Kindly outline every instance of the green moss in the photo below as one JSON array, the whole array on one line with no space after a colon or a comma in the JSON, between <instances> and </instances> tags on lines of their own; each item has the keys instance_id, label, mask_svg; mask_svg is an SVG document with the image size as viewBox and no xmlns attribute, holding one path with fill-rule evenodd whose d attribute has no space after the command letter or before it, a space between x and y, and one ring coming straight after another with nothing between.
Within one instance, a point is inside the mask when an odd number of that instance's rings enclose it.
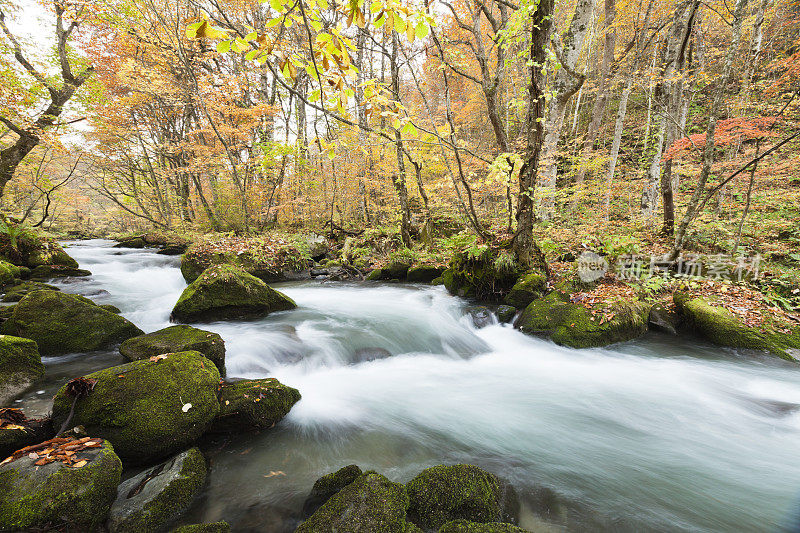
<instances>
[{"instance_id":1,"label":"green moss","mask_svg":"<svg viewBox=\"0 0 800 533\"><path fill-rule=\"evenodd\" d=\"M212 426L211 431L218 432L235 432L266 429L271 427L285 417L293 406L302 397L296 389L284 385L274 378L253 380L240 380L223 384L219 393L220 410L217 418Z\"/></svg>"},{"instance_id":2,"label":"green moss","mask_svg":"<svg viewBox=\"0 0 800 533\"><path fill-rule=\"evenodd\" d=\"M500 254L508 255L509 253L486 247L477 252L466 251L455 254L448 265L448 269L443 272L442 277L445 286L450 293L461 297L477 299L483 301L496 301L502 299L516 282L521 272L516 264L510 266L504 261L497 261Z\"/></svg>"},{"instance_id":3,"label":"green moss","mask_svg":"<svg viewBox=\"0 0 800 533\"><path fill-rule=\"evenodd\" d=\"M119 455L125 460L141 463L162 459L192 443L205 432L219 411L219 403L216 396L220 375L213 363L197 352L180 352L155 361L141 360L102 370L85 376L98 381L88 396L77 400L71 426L83 425L88 433L106 438L113 443ZM54 398L53 411L54 424L59 427L66 419L74 400L67 395L65 386L60 389Z\"/></svg>"},{"instance_id":4,"label":"green moss","mask_svg":"<svg viewBox=\"0 0 800 533\"><path fill-rule=\"evenodd\" d=\"M500 323L511 323L514 319L516 315L517 310L514 306L506 305L501 305L497 307L496 314L497 318Z\"/></svg>"},{"instance_id":5,"label":"green moss","mask_svg":"<svg viewBox=\"0 0 800 533\"><path fill-rule=\"evenodd\" d=\"M58 265L77 269L78 263L66 253L59 243L53 239L30 229L16 226L14 230L15 238L11 239L9 233L0 233L0 258L13 264L33 268L40 265Z\"/></svg>"},{"instance_id":6,"label":"green moss","mask_svg":"<svg viewBox=\"0 0 800 533\"><path fill-rule=\"evenodd\" d=\"M174 529L169 533L230 533L230 527L227 522L221 521L220 522L201 524L196 524L181 526Z\"/></svg>"},{"instance_id":7,"label":"green moss","mask_svg":"<svg viewBox=\"0 0 800 533\"><path fill-rule=\"evenodd\" d=\"M143 333L140 329L123 317L101 308L88 299L80 296L56 291L38 290L28 294L16 305L11 316L0 328L1 333L23 337L35 340L42 355L50 355L91 351L110 346Z\"/></svg>"},{"instance_id":8,"label":"green moss","mask_svg":"<svg viewBox=\"0 0 800 533\"><path fill-rule=\"evenodd\" d=\"M518 517L519 507L516 495L512 488L496 476L473 465L460 464L451 466L441 465L426 469L408 483L406 487L410 500L408 515L409 519L424 530L436 530L446 523L458 519L462 519L479 522L489 522L511 520L515 521Z\"/></svg>"},{"instance_id":9,"label":"green moss","mask_svg":"<svg viewBox=\"0 0 800 533\"><path fill-rule=\"evenodd\" d=\"M261 280L238 267L227 265L218 265L209 268L183 291L172 312L172 319L187 322L220 319L233 319L265 316L272 312L293 309L297 306L291 299L270 287Z\"/></svg>"},{"instance_id":10,"label":"green moss","mask_svg":"<svg viewBox=\"0 0 800 533\"><path fill-rule=\"evenodd\" d=\"M677 309L688 327L711 342L720 345L766 351L791 361L797 361L800 356L800 327L767 316L761 326L753 327L745 324L733 313L702 298L695 298L683 292L676 292L673 297Z\"/></svg>"},{"instance_id":11,"label":"green moss","mask_svg":"<svg viewBox=\"0 0 800 533\"><path fill-rule=\"evenodd\" d=\"M27 281L16 285L7 290L2 299L3 302L18 302L26 295L36 290L59 290L59 288L51 285L33 281Z\"/></svg>"},{"instance_id":12,"label":"green moss","mask_svg":"<svg viewBox=\"0 0 800 533\"><path fill-rule=\"evenodd\" d=\"M116 500L112 506L109 519L109 529L114 533L136 533L162 530L167 524L171 523L187 510L205 483L207 472L206 462L201 452L196 448L191 448L167 462L145 471L122 483L118 488Z\"/></svg>"},{"instance_id":13,"label":"green moss","mask_svg":"<svg viewBox=\"0 0 800 533\"><path fill-rule=\"evenodd\" d=\"M188 351L195 351L199 352L212 361L217 367L222 375L224 374L225 356L225 345L223 340L218 334L185 325L176 325L159 330L155 332L131 338L123 342L120 346L120 352L127 360L139 360L165 353Z\"/></svg>"},{"instance_id":14,"label":"green moss","mask_svg":"<svg viewBox=\"0 0 800 533\"><path fill-rule=\"evenodd\" d=\"M390 481L378 473L365 473L334 495L307 520L296 529L296 533L322 532L337 533L361 533L370 532L393 533L405 533L410 530L406 517L406 511L410 502L403 485Z\"/></svg>"},{"instance_id":15,"label":"green moss","mask_svg":"<svg viewBox=\"0 0 800 533\"><path fill-rule=\"evenodd\" d=\"M517 282L513 286L504 300L507 304L515 307L522 310L534 300L543 297L547 291L547 277L545 273L538 271L529 271L518 278Z\"/></svg>"},{"instance_id":16,"label":"green moss","mask_svg":"<svg viewBox=\"0 0 800 533\"><path fill-rule=\"evenodd\" d=\"M67 277L86 277L92 274L89 270L58 265L40 265L33 268L30 274L31 279L36 280L44 280Z\"/></svg>"},{"instance_id":17,"label":"green moss","mask_svg":"<svg viewBox=\"0 0 800 533\"><path fill-rule=\"evenodd\" d=\"M608 319L601 312L594 316L583 306L569 302L567 295L559 291L553 291L545 297L531 302L524 310L517 322L518 327L525 333L533 335L550 336L555 343L576 348L597 347L630 340L642 335L647 331L648 306L641 302L610 302L607 312L612 314L612 318Z\"/></svg>"},{"instance_id":18,"label":"green moss","mask_svg":"<svg viewBox=\"0 0 800 533\"><path fill-rule=\"evenodd\" d=\"M369 281L377 281L383 279L384 275L384 273L382 269L375 269L368 273L365 279Z\"/></svg>"},{"instance_id":19,"label":"green moss","mask_svg":"<svg viewBox=\"0 0 800 533\"><path fill-rule=\"evenodd\" d=\"M20 271L18 267L6 261L0 260L0 287L10 285L14 283L16 279L20 277Z\"/></svg>"},{"instance_id":20,"label":"green moss","mask_svg":"<svg viewBox=\"0 0 800 533\"><path fill-rule=\"evenodd\" d=\"M383 269L384 275L386 279L401 280L405 280L410 267L410 263L405 262L401 261L392 261Z\"/></svg>"},{"instance_id":21,"label":"green moss","mask_svg":"<svg viewBox=\"0 0 800 533\"><path fill-rule=\"evenodd\" d=\"M527 531L512 524L499 522L483 523L472 522L465 520L456 520L444 524L438 531L438 533L528 533Z\"/></svg>"},{"instance_id":22,"label":"green moss","mask_svg":"<svg viewBox=\"0 0 800 533\"><path fill-rule=\"evenodd\" d=\"M91 459L86 465L80 468L68 467L59 461L38 467L33 466L34 459L24 457L0 467L0 530L26 530L38 528L61 527L78 531L94 531L105 519L116 494L116 488L120 480L122 465L111 444L106 441L102 447L92 451L80 452L80 457Z\"/></svg>"},{"instance_id":23,"label":"green moss","mask_svg":"<svg viewBox=\"0 0 800 533\"><path fill-rule=\"evenodd\" d=\"M364 472L356 465L348 465L332 473L326 474L317 480L304 504L303 511L303 517L309 517L334 495L361 476Z\"/></svg>"},{"instance_id":24,"label":"green moss","mask_svg":"<svg viewBox=\"0 0 800 533\"><path fill-rule=\"evenodd\" d=\"M37 380L43 378L45 370L35 341L29 339L0 334L0 406L4 405L26 390Z\"/></svg>"},{"instance_id":25,"label":"green moss","mask_svg":"<svg viewBox=\"0 0 800 533\"><path fill-rule=\"evenodd\" d=\"M124 240L113 246L116 248L132 248L139 249L143 248L147 246L147 244L143 238L139 237L135 237L128 239Z\"/></svg>"},{"instance_id":26,"label":"green moss","mask_svg":"<svg viewBox=\"0 0 800 533\"><path fill-rule=\"evenodd\" d=\"M407 276L407 280L410 282L429 283L441 276L444 269L443 268L431 265L417 265L419 266L414 266L408 269Z\"/></svg>"}]
</instances>

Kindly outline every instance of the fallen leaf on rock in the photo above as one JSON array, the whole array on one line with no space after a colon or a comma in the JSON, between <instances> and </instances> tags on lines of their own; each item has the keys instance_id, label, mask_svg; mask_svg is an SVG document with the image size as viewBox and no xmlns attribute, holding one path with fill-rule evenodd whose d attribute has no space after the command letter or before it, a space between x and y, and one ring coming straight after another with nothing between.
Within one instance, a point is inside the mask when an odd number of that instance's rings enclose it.
<instances>
[{"instance_id":1,"label":"fallen leaf on rock","mask_svg":"<svg viewBox=\"0 0 800 533\"><path fill-rule=\"evenodd\" d=\"M149 358L149 361L152 362L156 362L163 359L165 359L169 356L166 354L162 354L154 356L153 356Z\"/></svg>"},{"instance_id":2,"label":"fallen leaf on rock","mask_svg":"<svg viewBox=\"0 0 800 533\"><path fill-rule=\"evenodd\" d=\"M74 468L78 468L82 467L87 464L87 461L85 460L81 460L71 466Z\"/></svg>"}]
</instances>

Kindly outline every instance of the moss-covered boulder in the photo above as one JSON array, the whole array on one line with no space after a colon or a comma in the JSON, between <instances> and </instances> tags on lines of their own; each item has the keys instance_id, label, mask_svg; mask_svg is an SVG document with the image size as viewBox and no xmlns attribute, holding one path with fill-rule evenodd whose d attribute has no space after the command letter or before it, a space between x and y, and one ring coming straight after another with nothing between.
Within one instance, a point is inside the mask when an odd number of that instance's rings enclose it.
<instances>
[{"instance_id":1,"label":"moss-covered boulder","mask_svg":"<svg viewBox=\"0 0 800 533\"><path fill-rule=\"evenodd\" d=\"M528 531L512 524L498 522L482 523L472 522L465 520L457 520L445 523L438 531L438 533L529 533Z\"/></svg>"},{"instance_id":2,"label":"moss-covered boulder","mask_svg":"<svg viewBox=\"0 0 800 533\"><path fill-rule=\"evenodd\" d=\"M316 481L303 506L303 515L305 519L310 516L333 496L357 479L362 476L363 472L357 465L348 465L334 472L324 475Z\"/></svg>"},{"instance_id":3,"label":"moss-covered boulder","mask_svg":"<svg viewBox=\"0 0 800 533\"><path fill-rule=\"evenodd\" d=\"M174 529L169 533L229 533L231 529L228 523L223 521L218 522L201 524L193 524L181 526Z\"/></svg>"},{"instance_id":4,"label":"moss-covered boulder","mask_svg":"<svg viewBox=\"0 0 800 533\"><path fill-rule=\"evenodd\" d=\"M384 273L383 269L378 268L373 270L369 272L365 278L368 281L378 281L382 279L384 279Z\"/></svg>"},{"instance_id":5,"label":"moss-covered boulder","mask_svg":"<svg viewBox=\"0 0 800 533\"><path fill-rule=\"evenodd\" d=\"M97 381L89 394L76 400L68 394L66 385L59 390L54 399L53 410L54 424L59 427L67 420L74 401L74 415L70 422L72 426L82 425L90 433L111 440L121 458L138 463L146 463L165 458L191 444L206 431L219 411L217 392L220 376L214 364L197 352L181 352L165 355L154 360L141 360L102 370L84 377Z\"/></svg>"},{"instance_id":6,"label":"moss-covered boulder","mask_svg":"<svg viewBox=\"0 0 800 533\"><path fill-rule=\"evenodd\" d=\"M116 495L116 489L120 480L122 465L111 444L106 441L100 447L78 452L76 460L71 467L59 460L40 466L33 464L39 460L38 454L25 455L0 467L0 531L51 529L73 531L95 531L103 522ZM81 466L76 466L82 461L87 461Z\"/></svg>"},{"instance_id":7,"label":"moss-covered boulder","mask_svg":"<svg viewBox=\"0 0 800 533\"><path fill-rule=\"evenodd\" d=\"M0 460L9 456L14 452L23 448L42 442L51 438L55 435L55 431L49 418L43 419L26 419L23 414L23 418L10 423L0 424ZM3 414L3 410L0 410L0 422L4 418Z\"/></svg>"},{"instance_id":8,"label":"moss-covered boulder","mask_svg":"<svg viewBox=\"0 0 800 533\"><path fill-rule=\"evenodd\" d=\"M12 228L10 232L0 232L0 259L16 265L32 268L42 265L57 265L66 267L77 268L78 264L73 258L68 255L57 241L31 229L17 226Z\"/></svg>"},{"instance_id":9,"label":"moss-covered boulder","mask_svg":"<svg viewBox=\"0 0 800 533\"><path fill-rule=\"evenodd\" d=\"M261 280L238 267L227 265L218 265L209 268L185 289L173 309L171 317L174 321L193 322L209 320L234 319L261 317L273 312L293 309L297 306L289 297L273 289Z\"/></svg>"},{"instance_id":10,"label":"moss-covered boulder","mask_svg":"<svg viewBox=\"0 0 800 533\"><path fill-rule=\"evenodd\" d=\"M44 376L44 366L41 362L41 358L35 341L25 338L21 338L8 335L0 335L0 406L5 405L29 388L34 382Z\"/></svg>"},{"instance_id":11,"label":"moss-covered boulder","mask_svg":"<svg viewBox=\"0 0 800 533\"><path fill-rule=\"evenodd\" d=\"M473 465L460 464L451 466L440 465L426 469L408 483L406 487L410 501L408 516L410 520L424 530L437 530L446 523L454 520L461 519L477 522L517 522L519 513L519 503L515 492L511 486L493 474Z\"/></svg>"},{"instance_id":12,"label":"moss-covered boulder","mask_svg":"<svg viewBox=\"0 0 800 533\"><path fill-rule=\"evenodd\" d=\"M732 312L702 297L695 297L685 292L676 292L673 297L676 308L687 327L709 341L719 345L766 351L785 359L792 361L800 361L800 327L780 319L778 315L764 317L762 324L758 326L747 325Z\"/></svg>"},{"instance_id":13,"label":"moss-covered boulder","mask_svg":"<svg viewBox=\"0 0 800 533\"><path fill-rule=\"evenodd\" d=\"M16 280L20 277L20 271L19 267L10 263L6 261L0 260L0 287L2 287L14 284Z\"/></svg>"},{"instance_id":14,"label":"moss-covered boulder","mask_svg":"<svg viewBox=\"0 0 800 533\"><path fill-rule=\"evenodd\" d=\"M453 256L447 268L441 275L444 285L450 293L457 296L485 301L501 301L509 292L522 272L522 267L518 263L514 254L506 250L499 250L489 247L485 247L478 251L468 251L457 253Z\"/></svg>"},{"instance_id":15,"label":"moss-covered boulder","mask_svg":"<svg viewBox=\"0 0 800 533\"><path fill-rule=\"evenodd\" d=\"M527 334L550 337L555 343L576 348L598 347L634 339L644 334L647 330L649 306L639 301L611 301L601 310L594 314L584 306L571 302L568 295L559 291L553 291L545 297L535 300L526 307L516 323L520 330Z\"/></svg>"},{"instance_id":16,"label":"moss-covered boulder","mask_svg":"<svg viewBox=\"0 0 800 533\"><path fill-rule=\"evenodd\" d=\"M225 345L223 340L218 334L185 325L172 326L147 334L131 338L123 342L120 346L120 353L128 360L137 360L146 359L161 354L188 351L198 351L214 363L222 374L224 374L225 358Z\"/></svg>"},{"instance_id":17,"label":"moss-covered boulder","mask_svg":"<svg viewBox=\"0 0 800 533\"><path fill-rule=\"evenodd\" d=\"M270 428L286 416L292 407L302 397L296 389L284 385L274 378L248 380L238 380L226 383L221 386L219 393L220 411L210 430L210 431L223 433L260 430Z\"/></svg>"},{"instance_id":18,"label":"moss-covered boulder","mask_svg":"<svg viewBox=\"0 0 800 533\"><path fill-rule=\"evenodd\" d=\"M103 309L116 314L120 314L121 310L117 307L111 304L99 304L98 306Z\"/></svg>"},{"instance_id":19,"label":"moss-covered boulder","mask_svg":"<svg viewBox=\"0 0 800 533\"><path fill-rule=\"evenodd\" d=\"M133 237L121 241L114 245L115 248L127 248L140 249L145 247L148 245L142 237Z\"/></svg>"},{"instance_id":20,"label":"moss-covered boulder","mask_svg":"<svg viewBox=\"0 0 800 533\"><path fill-rule=\"evenodd\" d=\"M21 299L14 309L10 317L0 328L2 333L36 340L41 355L51 355L91 351L111 346L132 337L144 334L141 330L125 318L100 307L86 297L49 290L38 290L30 293Z\"/></svg>"},{"instance_id":21,"label":"moss-covered boulder","mask_svg":"<svg viewBox=\"0 0 800 533\"><path fill-rule=\"evenodd\" d=\"M33 268L30 273L30 279L35 280L47 280L68 277L86 277L92 274L89 270L59 265L40 265Z\"/></svg>"},{"instance_id":22,"label":"moss-covered boulder","mask_svg":"<svg viewBox=\"0 0 800 533\"><path fill-rule=\"evenodd\" d=\"M547 292L547 274L541 271L536 270L534 271L529 271L520 276L504 299L505 303L519 309L523 309L536 299L543 297Z\"/></svg>"},{"instance_id":23,"label":"moss-covered boulder","mask_svg":"<svg viewBox=\"0 0 800 533\"><path fill-rule=\"evenodd\" d=\"M496 310L496 314L497 318L500 323L512 323L516 315L517 311L516 307L508 305L499 305Z\"/></svg>"},{"instance_id":24,"label":"moss-covered boulder","mask_svg":"<svg viewBox=\"0 0 800 533\"><path fill-rule=\"evenodd\" d=\"M57 291L61 289L52 285L47 284L34 281L24 281L8 289L2 298L2 302L18 302L26 295L36 290L52 290Z\"/></svg>"},{"instance_id":25,"label":"moss-covered boulder","mask_svg":"<svg viewBox=\"0 0 800 533\"><path fill-rule=\"evenodd\" d=\"M140 473L119 485L116 499L111 507L108 522L108 528L111 533L136 533L162 530L185 512L204 485L207 473L206 462L201 452L196 448L190 448L161 464Z\"/></svg>"},{"instance_id":26,"label":"moss-covered boulder","mask_svg":"<svg viewBox=\"0 0 800 533\"><path fill-rule=\"evenodd\" d=\"M444 270L443 268L431 265L416 265L418 266L413 266L408 269L406 278L408 282L423 283L429 283L441 276Z\"/></svg>"},{"instance_id":27,"label":"moss-covered boulder","mask_svg":"<svg viewBox=\"0 0 800 533\"><path fill-rule=\"evenodd\" d=\"M359 533L370 532L393 533L407 533L411 528L406 519L406 511L410 502L403 485L391 481L378 473L366 473L356 479L333 496L308 519L296 529L296 533Z\"/></svg>"}]
</instances>

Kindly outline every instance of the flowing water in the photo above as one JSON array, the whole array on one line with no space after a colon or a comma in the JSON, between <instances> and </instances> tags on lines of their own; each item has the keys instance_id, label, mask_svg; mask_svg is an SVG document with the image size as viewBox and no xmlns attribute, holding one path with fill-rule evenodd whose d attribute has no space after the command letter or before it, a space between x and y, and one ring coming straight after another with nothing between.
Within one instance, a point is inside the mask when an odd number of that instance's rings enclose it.
<instances>
[{"instance_id":1,"label":"flowing water","mask_svg":"<svg viewBox=\"0 0 800 533\"><path fill-rule=\"evenodd\" d=\"M227 520L235 531L289 531L315 478L353 462L403 483L431 464L466 462L477 464L510 480L523 500L522 527L542 527L545 516L553 531L776 531L786 526L800 504L800 373L796 367L775 358L740 353L686 339L649 334L641 340L601 349L570 350L497 324L477 329L468 315L469 303L449 295L440 287L363 283L300 282L274 285L296 301L298 309L247 322L218 322L196 326L220 333L226 341L228 377L274 377L300 390L303 397L283 422L270 431L209 442L204 445L212 460L207 491L189 515L193 521ZM90 278L61 283L62 289L118 306L126 317L148 332L167 326L169 313L185 284L178 269L179 259L155 254L152 250L115 250L107 240L70 243L68 252L95 275ZM30 414L46 413L52 393L70 377L123 362L116 352L98 352L45 359L48 375L41 388L26 395L19 404Z\"/></svg>"}]
</instances>

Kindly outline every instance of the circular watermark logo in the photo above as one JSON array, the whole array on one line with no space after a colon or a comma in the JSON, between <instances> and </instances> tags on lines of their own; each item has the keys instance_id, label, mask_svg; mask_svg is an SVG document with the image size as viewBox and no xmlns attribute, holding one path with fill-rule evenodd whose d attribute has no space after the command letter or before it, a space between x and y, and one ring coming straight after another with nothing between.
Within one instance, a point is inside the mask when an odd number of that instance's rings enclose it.
<instances>
[{"instance_id":1,"label":"circular watermark logo","mask_svg":"<svg viewBox=\"0 0 800 533\"><path fill-rule=\"evenodd\" d=\"M608 270L609 265L606 259L594 252L585 251L580 254L577 260L577 267L579 278L584 282L590 283L602 278Z\"/></svg>"}]
</instances>

